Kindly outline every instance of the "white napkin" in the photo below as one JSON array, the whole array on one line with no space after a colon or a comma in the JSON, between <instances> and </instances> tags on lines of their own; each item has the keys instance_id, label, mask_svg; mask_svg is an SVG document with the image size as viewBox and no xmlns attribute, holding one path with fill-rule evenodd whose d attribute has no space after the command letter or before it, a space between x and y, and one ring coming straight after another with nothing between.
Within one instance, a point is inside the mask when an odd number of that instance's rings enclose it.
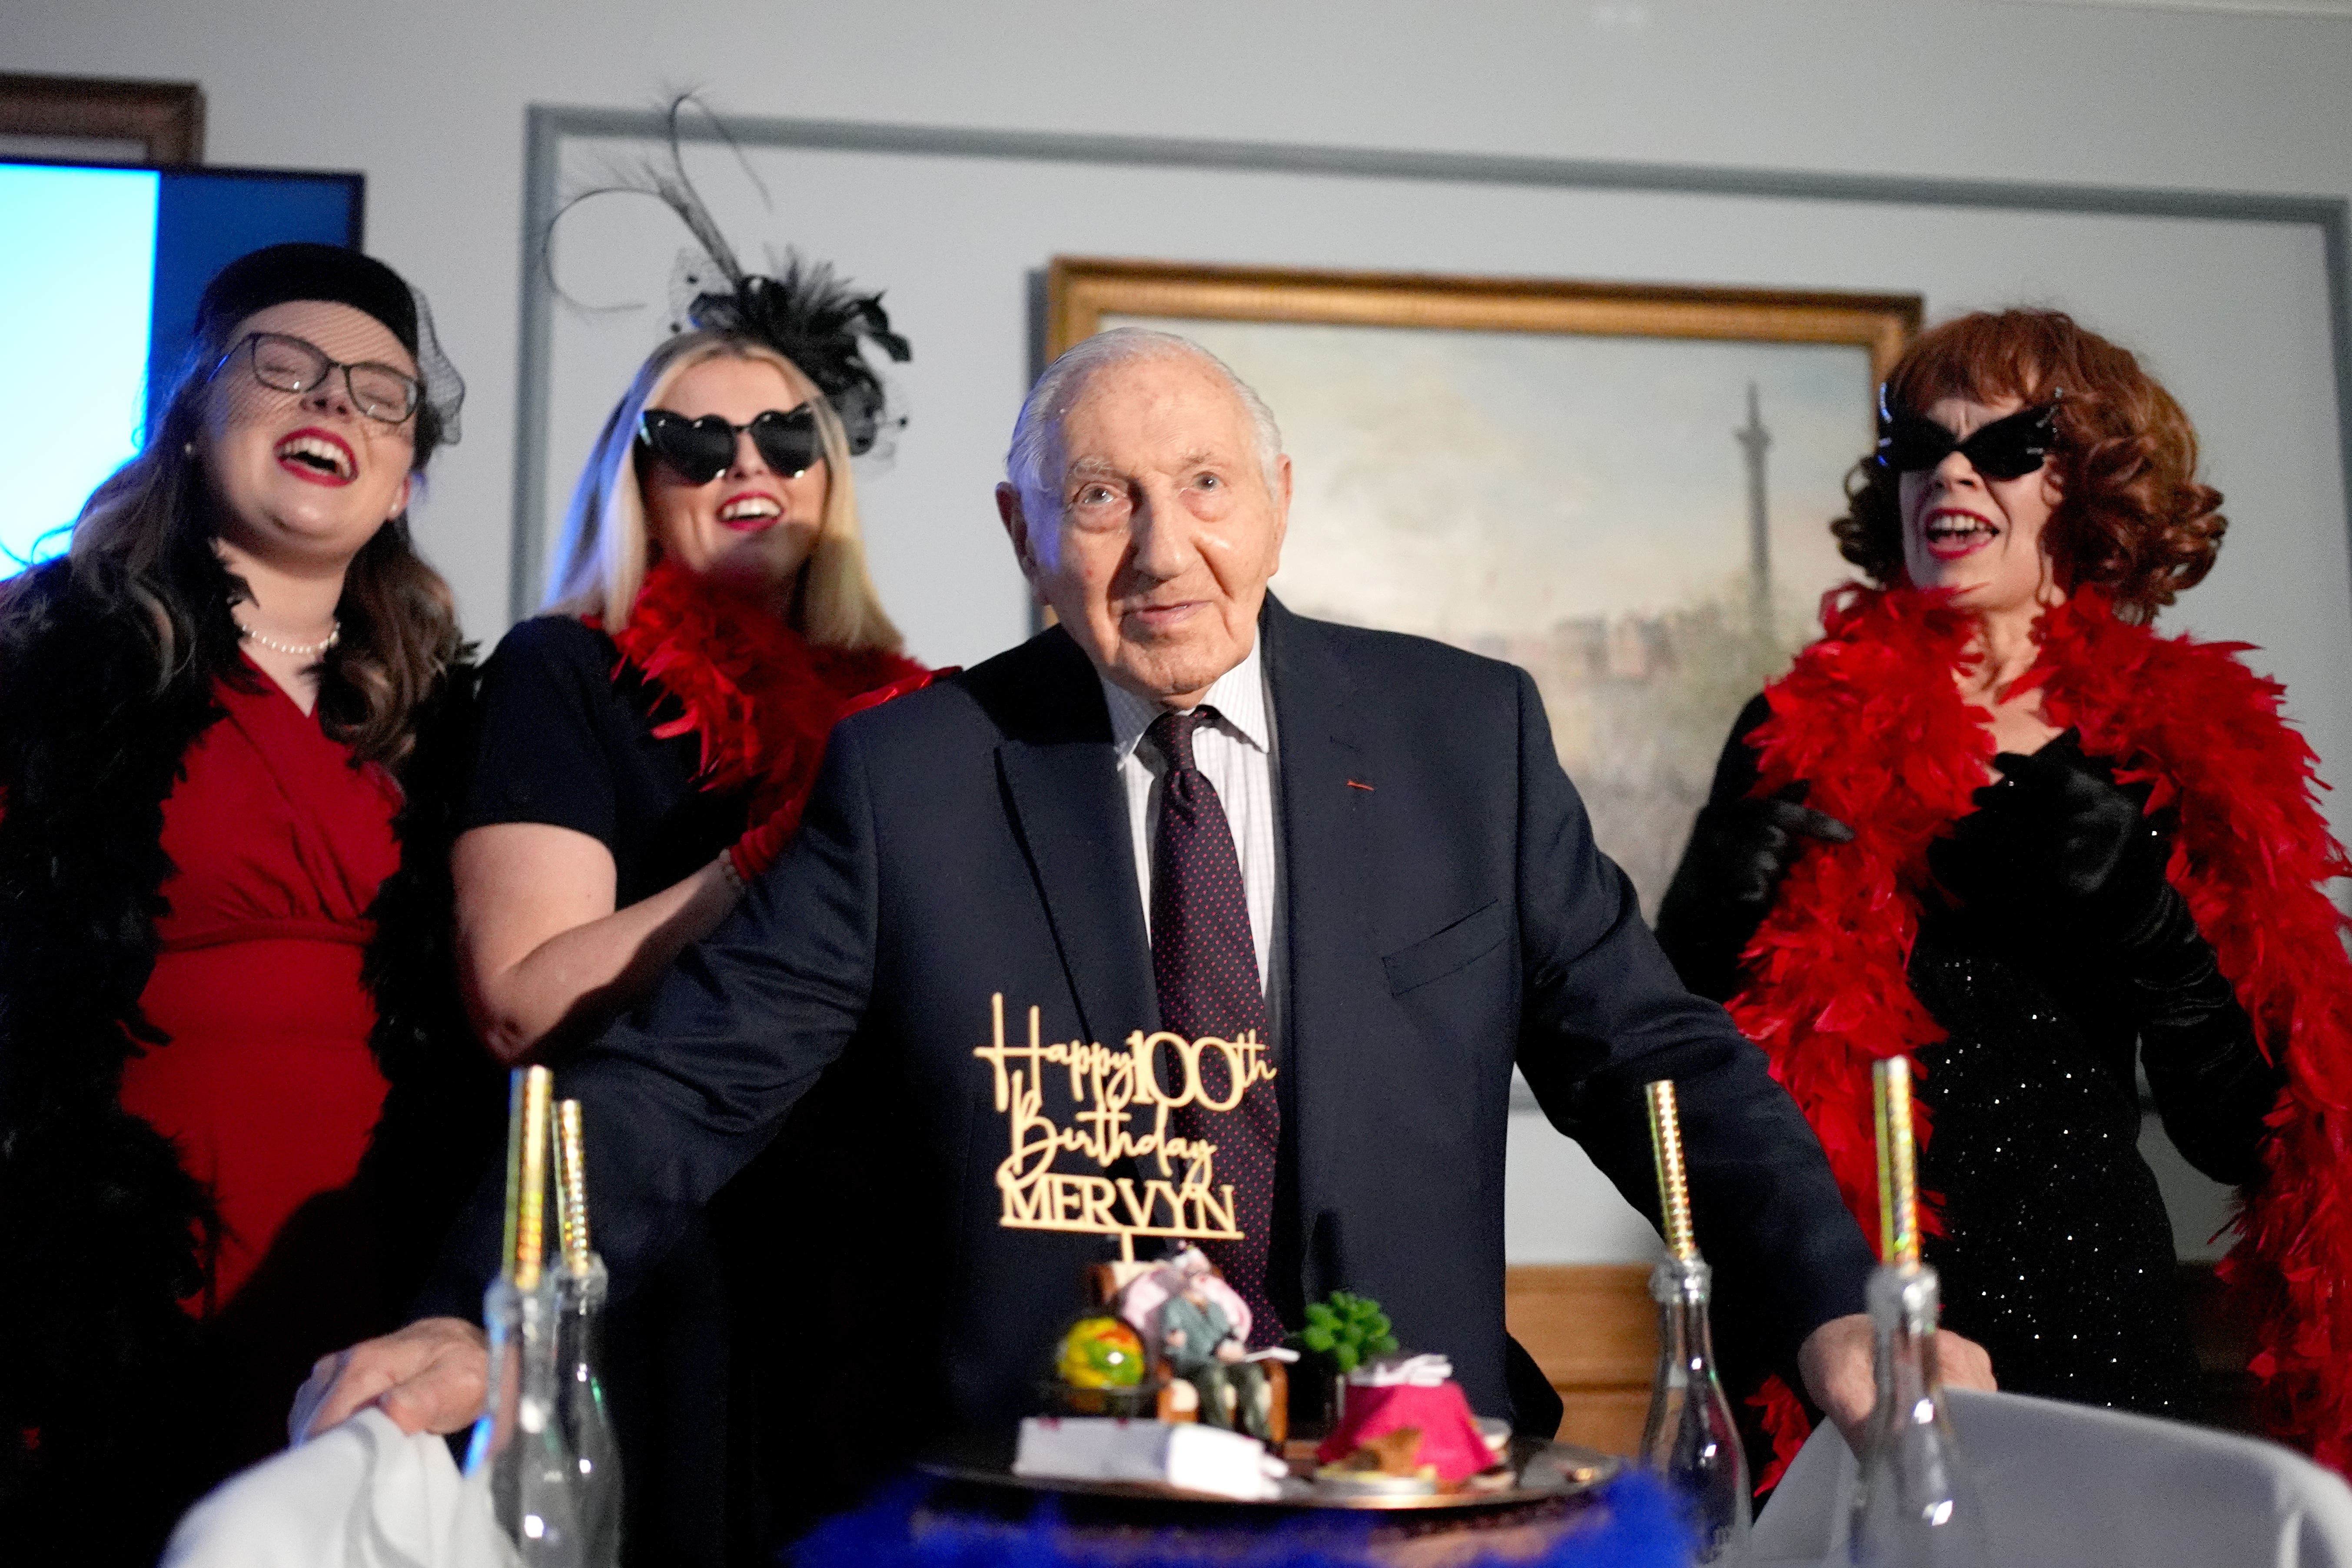
<instances>
[{"instance_id":1,"label":"white napkin","mask_svg":"<svg viewBox=\"0 0 2352 1568\"><path fill-rule=\"evenodd\" d=\"M193 1507L177 1526L158 1568L520 1568L516 1550L495 1527L485 1486L462 1479L443 1438L428 1434L407 1436L383 1413L369 1407L335 1428L231 1478Z\"/></svg>"}]
</instances>

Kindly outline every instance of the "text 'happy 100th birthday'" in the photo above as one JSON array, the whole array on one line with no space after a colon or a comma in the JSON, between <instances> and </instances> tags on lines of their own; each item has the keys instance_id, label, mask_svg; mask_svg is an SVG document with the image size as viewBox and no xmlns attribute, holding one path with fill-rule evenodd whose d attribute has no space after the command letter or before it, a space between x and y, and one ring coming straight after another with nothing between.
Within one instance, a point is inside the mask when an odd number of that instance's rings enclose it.
<instances>
[{"instance_id":1,"label":"text 'happy 100th birthday'","mask_svg":"<svg viewBox=\"0 0 2352 1568\"><path fill-rule=\"evenodd\" d=\"M1213 1115L1234 1111L1253 1085L1276 1077L1264 1044L1252 1030L1233 1040L1135 1030L1118 1049L1081 1041L1043 1043L1039 1008L1029 1008L1026 1045L1007 1044L1003 994L992 996L992 1043L973 1050L992 1069L994 1109L1008 1117L1011 1149L996 1171L1003 1226L1118 1237L1129 1259L1135 1237L1207 1240L1238 1240L1233 1186L1214 1183L1215 1142L1171 1131L1170 1113L1191 1105ZM1055 1161L1064 1152L1076 1153L1104 1171L1130 1161L1159 1174L1142 1179L1056 1171ZM1066 1078L1069 1110L1059 1119L1045 1108L1048 1078ZM1224 1091L1213 1097L1202 1081L1203 1058L1223 1062Z\"/></svg>"}]
</instances>

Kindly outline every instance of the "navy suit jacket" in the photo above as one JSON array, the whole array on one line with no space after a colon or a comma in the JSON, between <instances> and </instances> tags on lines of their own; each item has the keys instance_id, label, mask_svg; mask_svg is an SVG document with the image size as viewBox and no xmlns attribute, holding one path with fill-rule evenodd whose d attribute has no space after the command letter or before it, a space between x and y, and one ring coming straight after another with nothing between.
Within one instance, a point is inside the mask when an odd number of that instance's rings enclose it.
<instances>
[{"instance_id":1,"label":"navy suit jacket","mask_svg":"<svg viewBox=\"0 0 2352 1568\"><path fill-rule=\"evenodd\" d=\"M1474 1408L1549 1429L1559 1405L1504 1331L1505 1148L1513 1064L1521 1068L1547 1112L1644 1213L1657 1210L1641 1085L1659 1077L1677 1081L1700 1245L1718 1270L1718 1301L1732 1301L1785 1351L1829 1317L1861 1310L1872 1257L1801 1115L1718 1006L1688 994L1644 926L1626 877L1598 850L1526 673L1426 640L1307 620L1267 601L1260 626L1276 718L1287 985L1276 1052L1285 1113L1274 1288L1278 1303L1349 1289L1381 1300L1407 1348L1448 1353ZM839 726L793 848L711 936L684 954L651 1000L560 1069L560 1092L584 1101L597 1243L625 1289L690 1213L764 1146L822 1074L824 1114L792 1118L814 1150L793 1241L808 1289L865 1300L866 1324L915 1375L924 1426L992 1426L1033 1409L1053 1342L1080 1303L1081 1266L1116 1254L1099 1238L1002 1227L994 1173L1009 1145L985 1062L992 994L1003 994L1011 1036L1040 1007L1044 1039L1118 1045L1159 1018L1129 826L1096 673L1058 628L956 677ZM472 1283L490 1271L496 1215L479 1205L471 1231Z\"/></svg>"}]
</instances>

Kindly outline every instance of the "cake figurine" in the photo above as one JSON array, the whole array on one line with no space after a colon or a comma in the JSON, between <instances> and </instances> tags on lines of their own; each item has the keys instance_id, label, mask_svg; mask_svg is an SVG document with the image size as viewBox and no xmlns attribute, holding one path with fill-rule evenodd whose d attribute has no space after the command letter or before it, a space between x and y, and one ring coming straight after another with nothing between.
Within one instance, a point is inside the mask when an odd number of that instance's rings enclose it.
<instances>
[{"instance_id":1,"label":"cake figurine","mask_svg":"<svg viewBox=\"0 0 2352 1568\"><path fill-rule=\"evenodd\" d=\"M1262 1362L1265 1355L1285 1356L1290 1352L1271 1352L1254 1359L1245 1349L1253 1317L1247 1305L1197 1247L1186 1247L1129 1282L1118 1299L1119 1316L1153 1344L1164 1373L1192 1385L1198 1394L1198 1419L1205 1424L1242 1432L1268 1443L1279 1440L1273 1384Z\"/></svg>"}]
</instances>

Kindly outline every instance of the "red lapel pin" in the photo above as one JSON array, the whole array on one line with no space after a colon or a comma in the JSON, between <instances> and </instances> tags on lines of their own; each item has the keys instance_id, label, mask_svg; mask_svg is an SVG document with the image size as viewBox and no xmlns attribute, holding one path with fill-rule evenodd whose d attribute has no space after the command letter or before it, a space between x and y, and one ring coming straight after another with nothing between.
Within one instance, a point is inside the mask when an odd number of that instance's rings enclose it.
<instances>
[{"instance_id":1,"label":"red lapel pin","mask_svg":"<svg viewBox=\"0 0 2352 1568\"><path fill-rule=\"evenodd\" d=\"M1368 793L1372 793L1374 787L1370 784L1351 779L1345 781L1348 787Z\"/></svg>"}]
</instances>

